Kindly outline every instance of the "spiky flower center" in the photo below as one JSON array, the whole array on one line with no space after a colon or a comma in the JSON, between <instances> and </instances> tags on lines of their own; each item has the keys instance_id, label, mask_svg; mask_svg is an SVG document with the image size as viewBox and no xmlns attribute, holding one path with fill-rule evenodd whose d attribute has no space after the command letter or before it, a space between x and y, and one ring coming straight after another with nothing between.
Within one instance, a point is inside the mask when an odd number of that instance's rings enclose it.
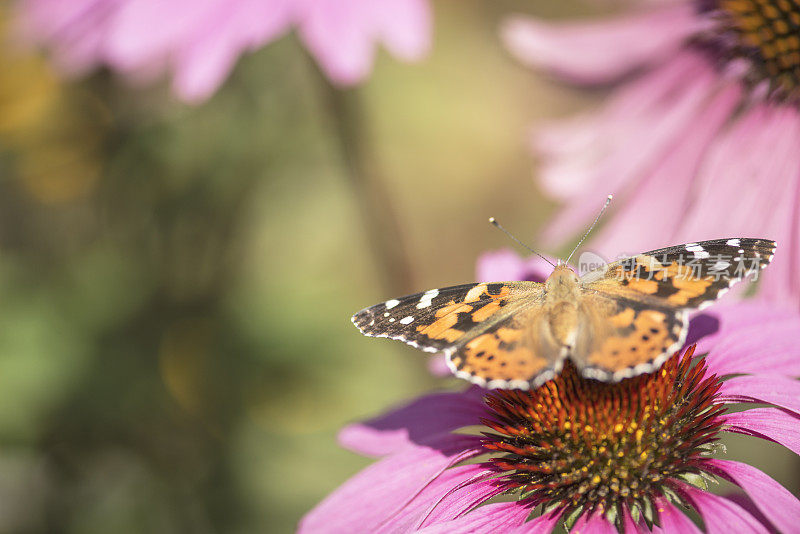
<instances>
[{"instance_id":1,"label":"spiky flower center","mask_svg":"<svg viewBox=\"0 0 800 534\"><path fill-rule=\"evenodd\" d=\"M776 99L797 101L800 96L800 0L716 0L712 1L704 0L702 4L716 22L714 46L727 60L742 58L750 65L745 74L746 81L755 86L763 82L770 96Z\"/></svg>"},{"instance_id":2,"label":"spiky flower center","mask_svg":"<svg viewBox=\"0 0 800 534\"><path fill-rule=\"evenodd\" d=\"M673 356L657 372L611 384L583 378L569 362L559 376L534 391L503 391L489 394L486 399L492 416L483 422L495 432L485 433L484 447L494 454L487 464L497 472L506 491L534 498L548 509L561 509L566 516L578 517L584 513L605 513L611 520L621 520L623 507L635 515L653 510L655 498L675 496L671 488L678 480L692 481L702 474L703 458L716 440L721 427L719 415L725 408L713 401L721 384L715 376L707 376L704 362L693 364L691 348L682 356Z\"/></svg>"}]
</instances>

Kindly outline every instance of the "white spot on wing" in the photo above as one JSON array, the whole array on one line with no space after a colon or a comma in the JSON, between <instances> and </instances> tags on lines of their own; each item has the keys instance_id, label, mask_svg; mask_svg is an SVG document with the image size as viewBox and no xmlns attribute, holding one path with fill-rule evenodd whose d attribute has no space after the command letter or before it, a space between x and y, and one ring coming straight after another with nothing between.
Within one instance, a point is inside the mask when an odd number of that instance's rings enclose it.
<instances>
[{"instance_id":1,"label":"white spot on wing","mask_svg":"<svg viewBox=\"0 0 800 534\"><path fill-rule=\"evenodd\" d=\"M399 304L400 304L400 301L396 299L392 299L385 302L385 306L387 309L391 309L395 307Z\"/></svg>"},{"instance_id":2,"label":"white spot on wing","mask_svg":"<svg viewBox=\"0 0 800 534\"><path fill-rule=\"evenodd\" d=\"M701 246L696 244L689 244L686 246L686 250L690 252L699 252L704 250L705 249Z\"/></svg>"},{"instance_id":3,"label":"white spot on wing","mask_svg":"<svg viewBox=\"0 0 800 534\"><path fill-rule=\"evenodd\" d=\"M740 246L740 239L736 238L734 239L730 239L726 241L726 244L730 246L736 246L736 247Z\"/></svg>"},{"instance_id":4,"label":"white spot on wing","mask_svg":"<svg viewBox=\"0 0 800 534\"><path fill-rule=\"evenodd\" d=\"M419 302L416 307L420 309L431 306L432 301L439 293L438 289L434 289L428 291L423 294Z\"/></svg>"},{"instance_id":5,"label":"white spot on wing","mask_svg":"<svg viewBox=\"0 0 800 534\"><path fill-rule=\"evenodd\" d=\"M414 317L412 316L407 316L400 320L399 322L404 325L407 325L414 321Z\"/></svg>"}]
</instances>

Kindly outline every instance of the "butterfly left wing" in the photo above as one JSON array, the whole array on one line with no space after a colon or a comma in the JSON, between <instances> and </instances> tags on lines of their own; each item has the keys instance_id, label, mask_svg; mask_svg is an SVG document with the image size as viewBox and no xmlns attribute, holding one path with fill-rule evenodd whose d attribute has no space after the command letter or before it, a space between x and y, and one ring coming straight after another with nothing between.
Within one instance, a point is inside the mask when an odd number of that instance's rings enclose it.
<instances>
[{"instance_id":1,"label":"butterfly left wing","mask_svg":"<svg viewBox=\"0 0 800 534\"><path fill-rule=\"evenodd\" d=\"M448 365L455 375L485 387L507 387L528 388L531 382L551 375L558 354L547 347L537 347L528 325L539 310L542 284L533 282L497 282L468 284L433 290L387 301L362 310L353 316L352 321L366 336L395 339L427 352L444 352L448 359Z\"/></svg>"},{"instance_id":2,"label":"butterfly left wing","mask_svg":"<svg viewBox=\"0 0 800 534\"><path fill-rule=\"evenodd\" d=\"M581 306L584 326L571 357L585 376L606 380L616 380L653 371L684 345L688 328L688 312L711 304L737 282L749 275L756 274L770 262L775 252L775 243L769 239L731 238L694 243L655 250L610 264L604 269L587 274L581 280L583 291Z\"/></svg>"}]
</instances>

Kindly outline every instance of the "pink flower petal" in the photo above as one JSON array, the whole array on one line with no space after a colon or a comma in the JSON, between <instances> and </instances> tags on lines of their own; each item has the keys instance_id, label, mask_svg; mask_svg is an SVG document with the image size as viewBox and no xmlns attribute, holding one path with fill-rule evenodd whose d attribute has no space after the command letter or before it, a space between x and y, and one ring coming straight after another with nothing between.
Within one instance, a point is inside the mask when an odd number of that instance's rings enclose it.
<instances>
[{"instance_id":1,"label":"pink flower petal","mask_svg":"<svg viewBox=\"0 0 800 534\"><path fill-rule=\"evenodd\" d=\"M674 240L675 228L679 226L684 213L683 208L688 204L694 178L709 146L740 102L741 92L738 86L733 85L724 89L704 108L699 110L694 125L680 138L672 149L666 152L662 161L654 165L652 169L625 200L617 215L607 223L592 241L592 249L609 253L622 253L629 255L676 244ZM641 222L652 215L654 206L671 206L671 208L659 211L659 224L652 226L648 232L641 232Z\"/></svg>"},{"instance_id":2,"label":"pink flower petal","mask_svg":"<svg viewBox=\"0 0 800 534\"><path fill-rule=\"evenodd\" d=\"M521 61L530 67L546 69L572 82L589 84L611 81L637 67L661 57L677 49L697 28L694 8L688 2L613 19L575 23L554 23L526 17L511 18L502 28L502 36L507 47Z\"/></svg>"},{"instance_id":3,"label":"pink flower petal","mask_svg":"<svg viewBox=\"0 0 800 534\"><path fill-rule=\"evenodd\" d=\"M390 52L398 58L408 61L416 61L422 59L427 53L430 47L430 41L432 18L427 0L385 0L379 3L369 2L373 10L374 23L381 38Z\"/></svg>"},{"instance_id":4,"label":"pink flower petal","mask_svg":"<svg viewBox=\"0 0 800 534\"><path fill-rule=\"evenodd\" d=\"M723 382L719 392L722 402L751 402L771 404L800 414L800 381L778 376L771 375L763 376L755 375L751 376L741 376L729 379Z\"/></svg>"},{"instance_id":5,"label":"pink flower petal","mask_svg":"<svg viewBox=\"0 0 800 534\"><path fill-rule=\"evenodd\" d=\"M790 262L793 252L790 222L795 213L800 174L800 159L795 148L800 144L800 115L795 108L779 106L760 105L753 107L733 124L729 131L722 135L707 155L705 163L697 176L693 201L676 235L679 240L688 239L692 241L729 236L762 237L773 239L782 244L772 264L759 278L763 277L762 290L763 296L771 300L796 306L800 293L792 289L796 283L795 269ZM731 213L756 215L731 217Z\"/></svg>"},{"instance_id":6,"label":"pink flower petal","mask_svg":"<svg viewBox=\"0 0 800 534\"><path fill-rule=\"evenodd\" d=\"M778 443L800 455L800 417L794 416L779 409L773 408L756 408L740 412L723 414L723 418L730 431L764 438Z\"/></svg>"},{"instance_id":7,"label":"pink flower petal","mask_svg":"<svg viewBox=\"0 0 800 534\"><path fill-rule=\"evenodd\" d=\"M546 243L555 243L584 229L596 213L606 195L610 193L618 195L616 206L624 206L625 198L643 176L651 173L691 128L717 84L714 72L704 60L693 53L686 52L680 54L669 63L617 92L600 116L588 124L572 126L572 130L584 131L589 128L596 137L588 146L577 151L572 146L570 153L547 154L546 148L552 144L540 138L554 135L545 131L536 139L544 161L540 169L540 178L543 188L553 194L569 197L570 203L552 220L545 230L544 236ZM622 251L601 251L597 252L615 254Z\"/></svg>"},{"instance_id":8,"label":"pink flower petal","mask_svg":"<svg viewBox=\"0 0 800 534\"><path fill-rule=\"evenodd\" d=\"M665 534L674 533L682 533L689 534L693 533L702 534L702 531L678 508L664 499L659 499L656 504L661 525L660 528Z\"/></svg>"},{"instance_id":9,"label":"pink flower petal","mask_svg":"<svg viewBox=\"0 0 800 534\"><path fill-rule=\"evenodd\" d=\"M476 276L478 281L485 282L510 281L519 281L526 280L542 282L552 273L553 267L544 260L536 256L532 256L526 259L521 258L517 253L509 249L502 249L497 251L485 253L478 259ZM553 264L557 261L552 258Z\"/></svg>"},{"instance_id":10,"label":"pink flower petal","mask_svg":"<svg viewBox=\"0 0 800 534\"><path fill-rule=\"evenodd\" d=\"M780 312L780 307L772 306L767 319L757 313L764 306L741 303L743 309L750 312L750 323L732 331L724 326L725 332L711 341L701 340L697 350L707 350L708 345L713 345L713 349L706 358L707 365L711 371L718 375L749 373L786 375L793 377L800 376L800 344L797 339L800 328L800 315L790 311ZM719 312L722 318L730 309L724 309Z\"/></svg>"},{"instance_id":11,"label":"pink flower petal","mask_svg":"<svg viewBox=\"0 0 800 534\"><path fill-rule=\"evenodd\" d=\"M732 305L717 306L705 312L717 318L719 322L719 327L716 333L705 337L698 342L697 353L701 354L707 352L716 353L718 346L733 334L748 328L757 331L762 325L778 322L789 321L798 316L797 310L785 308L759 302L743 302Z\"/></svg>"},{"instance_id":12,"label":"pink flower petal","mask_svg":"<svg viewBox=\"0 0 800 534\"><path fill-rule=\"evenodd\" d=\"M751 499L744 492L737 492L735 493L728 493L723 496L728 500L742 508L747 513L757 520L761 525L772 533L774 530L771 524L759 509L755 505Z\"/></svg>"},{"instance_id":13,"label":"pink flower petal","mask_svg":"<svg viewBox=\"0 0 800 534\"><path fill-rule=\"evenodd\" d=\"M477 437L448 435L431 440L428 446L408 447L401 452L387 457L367 467L340 486L313 509L300 521L298 532L305 533L369 532L376 530L386 520L400 511L449 467L477 454L481 450Z\"/></svg>"},{"instance_id":14,"label":"pink flower petal","mask_svg":"<svg viewBox=\"0 0 800 534\"><path fill-rule=\"evenodd\" d=\"M722 534L741 533L766 534L770 532L759 521L739 505L728 499L688 485L682 488L682 493L691 501L702 517L705 525L706 534Z\"/></svg>"},{"instance_id":15,"label":"pink flower petal","mask_svg":"<svg viewBox=\"0 0 800 534\"><path fill-rule=\"evenodd\" d=\"M18 20L14 32L17 39L24 43L46 44L52 41L58 41L62 44L54 53L54 59L57 67L68 76L76 76L84 74L102 60L102 45L105 39L105 33L91 31L95 25L101 24L111 16L115 8L104 0L76 0L68 2L61 0L40 0L17 3L16 8Z\"/></svg>"},{"instance_id":16,"label":"pink flower petal","mask_svg":"<svg viewBox=\"0 0 800 534\"><path fill-rule=\"evenodd\" d=\"M220 4L220 0L172 0L166 3L160 0L121 1L112 20L108 22L104 59L114 68L124 71L137 70L147 63L168 57L177 44L194 37L195 30L215 15Z\"/></svg>"},{"instance_id":17,"label":"pink flower petal","mask_svg":"<svg viewBox=\"0 0 800 534\"><path fill-rule=\"evenodd\" d=\"M375 530L375 534L389 534L397 532L413 532L424 526L453 520L502 491L498 486L484 479L493 473L481 466L473 465L459 466L446 470L427 486L396 514L388 518Z\"/></svg>"},{"instance_id":18,"label":"pink flower petal","mask_svg":"<svg viewBox=\"0 0 800 534\"><path fill-rule=\"evenodd\" d=\"M137 83L150 82L167 69L175 71L174 89L181 98L194 102L203 100L216 90L230 71L241 53L266 44L292 25L297 25L302 40L328 76L336 83L347 85L361 81L371 70L375 48L380 41L398 58L410 61L420 59L430 48L431 16L428 0L385 0L378 2L357 0L170 0L19 0L17 40L49 46L56 61L70 74L83 74L102 63L126 75L126 80Z\"/></svg>"},{"instance_id":19,"label":"pink flower petal","mask_svg":"<svg viewBox=\"0 0 800 534\"><path fill-rule=\"evenodd\" d=\"M549 534L554 531L561 520L560 514L555 512L550 514L536 517L531 520L524 522L521 526L508 530L506 534Z\"/></svg>"},{"instance_id":20,"label":"pink flower petal","mask_svg":"<svg viewBox=\"0 0 800 534\"><path fill-rule=\"evenodd\" d=\"M347 425L339 433L339 443L347 449L369 456L381 456L393 453L413 444L424 443L433 436L467 426L480 424L480 418L486 415L485 407L477 396L463 393L438 393L419 398L404 406L368 421Z\"/></svg>"},{"instance_id":21,"label":"pink flower petal","mask_svg":"<svg viewBox=\"0 0 800 534\"><path fill-rule=\"evenodd\" d=\"M754 503L780 532L793 532L797 531L800 514L800 500L766 474L754 467L744 463L734 461L717 459L709 459L703 466L744 489Z\"/></svg>"},{"instance_id":22,"label":"pink flower petal","mask_svg":"<svg viewBox=\"0 0 800 534\"><path fill-rule=\"evenodd\" d=\"M616 534L617 532L615 526L611 523L601 514L594 514L590 516L583 515L578 519L570 532L577 534Z\"/></svg>"},{"instance_id":23,"label":"pink flower petal","mask_svg":"<svg viewBox=\"0 0 800 534\"><path fill-rule=\"evenodd\" d=\"M292 4L286 0L272 0L266 3L261 0L240 0L235 4L220 4L217 15L209 18L203 26L198 25L193 36L178 46L175 55L175 77L173 85L176 93L187 102L198 103L208 98L215 91L228 75L242 50L261 45L274 39L291 24Z\"/></svg>"},{"instance_id":24,"label":"pink flower petal","mask_svg":"<svg viewBox=\"0 0 800 534\"><path fill-rule=\"evenodd\" d=\"M453 486L449 492L431 506L429 501L429 509L416 528L429 526L457 519L477 506L502 492L504 488L494 481L487 478L496 474L480 466L471 466L475 474L472 480L466 481L457 486Z\"/></svg>"},{"instance_id":25,"label":"pink flower petal","mask_svg":"<svg viewBox=\"0 0 800 534\"><path fill-rule=\"evenodd\" d=\"M371 69L374 54L368 9L364 9L363 2L358 0L304 0L299 12L298 29L301 39L318 62L325 73L333 82L342 85L352 85L364 79Z\"/></svg>"},{"instance_id":26,"label":"pink flower petal","mask_svg":"<svg viewBox=\"0 0 800 534\"><path fill-rule=\"evenodd\" d=\"M490 533L505 534L520 526L531 513L531 506L523 501L492 504L480 507L454 520L430 526L417 531L421 534L443 534ZM536 524L536 519L531 522ZM528 532L537 532L533 530Z\"/></svg>"}]
</instances>

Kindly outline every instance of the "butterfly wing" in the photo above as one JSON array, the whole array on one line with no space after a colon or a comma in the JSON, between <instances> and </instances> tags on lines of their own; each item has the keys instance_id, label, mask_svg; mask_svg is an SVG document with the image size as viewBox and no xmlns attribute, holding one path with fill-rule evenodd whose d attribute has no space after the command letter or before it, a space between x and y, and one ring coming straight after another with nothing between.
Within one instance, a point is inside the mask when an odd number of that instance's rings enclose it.
<instances>
[{"instance_id":1,"label":"butterfly wing","mask_svg":"<svg viewBox=\"0 0 800 534\"><path fill-rule=\"evenodd\" d=\"M586 377L606 381L615 381L656 370L668 358L684 345L688 329L688 311L624 296L604 293L587 293L581 300L579 307L580 320L575 344L570 354L570 358Z\"/></svg>"},{"instance_id":2,"label":"butterfly wing","mask_svg":"<svg viewBox=\"0 0 800 534\"><path fill-rule=\"evenodd\" d=\"M521 388L527 389L531 383L542 382L552 376L554 366L558 360L555 349L539 345L529 326L541 312L542 285L534 282L497 282L468 284L433 290L387 301L362 310L353 316L352 320L362 333L368 336L395 339L427 352L444 352L448 359L448 365L455 375L485 387Z\"/></svg>"},{"instance_id":3,"label":"butterfly wing","mask_svg":"<svg viewBox=\"0 0 800 534\"><path fill-rule=\"evenodd\" d=\"M774 241L764 239L742 238L730 238L706 241L659 249L609 264L606 268L586 275L580 280L586 289L618 295L627 295L637 300L644 300L677 308L701 308L712 303L736 283L750 275L757 276L759 271L770 263L777 247Z\"/></svg>"},{"instance_id":4,"label":"butterfly wing","mask_svg":"<svg viewBox=\"0 0 800 534\"><path fill-rule=\"evenodd\" d=\"M775 242L763 239L731 238L694 243L655 250L610 264L604 269L589 273L581 279L583 290L580 308L583 318L575 348L570 356L585 376L606 380L616 380L653 371L684 345L688 328L688 311L711 304L737 282L749 275L755 275L771 261L775 251Z\"/></svg>"}]
</instances>

